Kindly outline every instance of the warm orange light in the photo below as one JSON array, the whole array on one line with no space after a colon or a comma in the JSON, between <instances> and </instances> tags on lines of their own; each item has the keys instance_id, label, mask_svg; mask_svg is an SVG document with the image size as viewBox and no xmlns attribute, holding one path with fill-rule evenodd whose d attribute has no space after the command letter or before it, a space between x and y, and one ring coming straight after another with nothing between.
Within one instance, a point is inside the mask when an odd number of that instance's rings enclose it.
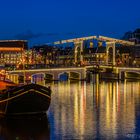
<instances>
[{"instance_id":1,"label":"warm orange light","mask_svg":"<svg viewBox=\"0 0 140 140\"><path fill-rule=\"evenodd\" d=\"M15 48L8 47L4 48L0 48L0 51L23 51L23 48Z\"/></svg>"}]
</instances>

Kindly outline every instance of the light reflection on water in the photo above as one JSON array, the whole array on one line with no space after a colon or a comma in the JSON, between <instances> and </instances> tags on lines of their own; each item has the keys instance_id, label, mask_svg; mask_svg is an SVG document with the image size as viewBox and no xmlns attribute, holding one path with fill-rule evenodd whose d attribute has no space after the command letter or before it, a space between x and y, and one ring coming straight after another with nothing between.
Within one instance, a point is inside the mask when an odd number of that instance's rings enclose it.
<instances>
[{"instance_id":1,"label":"light reflection on water","mask_svg":"<svg viewBox=\"0 0 140 140\"><path fill-rule=\"evenodd\" d=\"M93 81L96 83L77 82L79 83L61 82L49 84L45 86L51 85L52 91L52 98L50 107L47 113L49 122L43 120L41 121L35 121L31 119L29 122L25 120L15 120L11 122L0 121L0 138L3 140L7 140L6 136L8 136L8 140L16 138L24 139L28 140L29 139L45 140L49 139L54 140L76 139L81 140L106 139L110 140L115 139L121 140L122 139L133 139L135 138L140 139L140 82L105 82Z\"/></svg>"},{"instance_id":2,"label":"light reflection on water","mask_svg":"<svg viewBox=\"0 0 140 140\"><path fill-rule=\"evenodd\" d=\"M140 114L140 82L126 82L122 83L114 82L102 82L97 84L82 82L70 84L68 81L67 83L63 83L53 84L52 87L53 92L52 95L52 99L50 108L48 114L50 122L51 132L51 139L84 139L82 140L89 139L120 139L125 138L123 139L131 138L130 136L133 134L140 137L140 133L138 131L140 127L138 123Z\"/></svg>"}]
</instances>

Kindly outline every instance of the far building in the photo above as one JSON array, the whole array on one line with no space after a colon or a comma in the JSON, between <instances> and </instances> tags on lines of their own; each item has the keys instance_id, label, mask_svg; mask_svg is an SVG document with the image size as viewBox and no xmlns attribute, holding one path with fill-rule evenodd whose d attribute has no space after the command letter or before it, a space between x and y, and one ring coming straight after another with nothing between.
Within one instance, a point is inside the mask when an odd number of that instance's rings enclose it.
<instances>
[{"instance_id":1,"label":"far building","mask_svg":"<svg viewBox=\"0 0 140 140\"><path fill-rule=\"evenodd\" d=\"M132 53L132 57L131 57L133 61L132 60L132 65L135 66L139 67L140 65L140 28L137 28L136 30L132 32L130 31L125 33L123 37L124 40L128 40L133 41L135 42L135 46L133 46L133 48L131 52Z\"/></svg>"},{"instance_id":2,"label":"far building","mask_svg":"<svg viewBox=\"0 0 140 140\"><path fill-rule=\"evenodd\" d=\"M129 31L124 34L122 38L123 40L132 41L136 43L134 44L140 44L140 28L136 29L136 30L132 32L133 31Z\"/></svg>"},{"instance_id":3,"label":"far building","mask_svg":"<svg viewBox=\"0 0 140 140\"><path fill-rule=\"evenodd\" d=\"M28 49L28 42L25 40L0 40L0 66L3 67L1 66L8 67L14 67L19 64L22 60L22 56L24 51Z\"/></svg>"}]
</instances>

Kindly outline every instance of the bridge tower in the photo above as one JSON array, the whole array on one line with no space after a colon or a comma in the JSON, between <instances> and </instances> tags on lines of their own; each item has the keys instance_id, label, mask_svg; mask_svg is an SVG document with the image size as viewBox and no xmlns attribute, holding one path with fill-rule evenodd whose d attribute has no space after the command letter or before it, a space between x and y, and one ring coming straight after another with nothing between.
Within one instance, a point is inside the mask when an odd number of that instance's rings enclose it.
<instances>
[{"instance_id":1,"label":"bridge tower","mask_svg":"<svg viewBox=\"0 0 140 140\"><path fill-rule=\"evenodd\" d=\"M86 40L90 40L98 38L95 36L88 36L88 37L74 38L75 39L62 40L54 42L54 45L62 44L66 43L70 43L73 42L74 44L74 63L77 64L79 60L82 64L83 60L84 62L83 57L84 59L83 54L84 56L83 52L84 42ZM81 58L80 59L80 60L77 59Z\"/></svg>"},{"instance_id":2,"label":"bridge tower","mask_svg":"<svg viewBox=\"0 0 140 140\"><path fill-rule=\"evenodd\" d=\"M74 42L74 63L77 64L78 63L78 57L80 57L80 60L79 61L82 62L83 62L83 41L77 41L79 42L75 41ZM78 52L78 48L79 50L79 55Z\"/></svg>"},{"instance_id":3,"label":"bridge tower","mask_svg":"<svg viewBox=\"0 0 140 140\"><path fill-rule=\"evenodd\" d=\"M106 43L106 63L108 66L109 56L109 50L111 47L113 51L112 54L113 52L112 64L115 65L115 45L118 44L129 46L133 46L136 44L133 42L122 40L117 39L103 36L99 36L98 40L103 41L107 42Z\"/></svg>"},{"instance_id":4,"label":"bridge tower","mask_svg":"<svg viewBox=\"0 0 140 140\"><path fill-rule=\"evenodd\" d=\"M112 60L112 65L115 65L115 42L106 42L106 65L110 64L109 63L109 49L112 48L113 52L112 51L113 55Z\"/></svg>"}]
</instances>

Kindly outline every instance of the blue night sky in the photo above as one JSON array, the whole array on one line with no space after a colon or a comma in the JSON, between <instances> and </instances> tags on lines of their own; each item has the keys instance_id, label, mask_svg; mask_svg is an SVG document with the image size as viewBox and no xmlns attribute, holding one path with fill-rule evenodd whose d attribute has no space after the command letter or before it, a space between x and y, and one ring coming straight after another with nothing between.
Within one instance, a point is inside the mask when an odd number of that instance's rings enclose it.
<instances>
[{"instance_id":1,"label":"blue night sky","mask_svg":"<svg viewBox=\"0 0 140 140\"><path fill-rule=\"evenodd\" d=\"M102 35L117 38L121 38L125 32L130 31L134 31L135 29L140 27L140 16L139 12L140 4L140 0L1 0L0 5L0 39L25 39L29 41L30 46L37 44L42 44L63 39L73 38L78 37L94 35Z\"/></svg>"}]
</instances>

